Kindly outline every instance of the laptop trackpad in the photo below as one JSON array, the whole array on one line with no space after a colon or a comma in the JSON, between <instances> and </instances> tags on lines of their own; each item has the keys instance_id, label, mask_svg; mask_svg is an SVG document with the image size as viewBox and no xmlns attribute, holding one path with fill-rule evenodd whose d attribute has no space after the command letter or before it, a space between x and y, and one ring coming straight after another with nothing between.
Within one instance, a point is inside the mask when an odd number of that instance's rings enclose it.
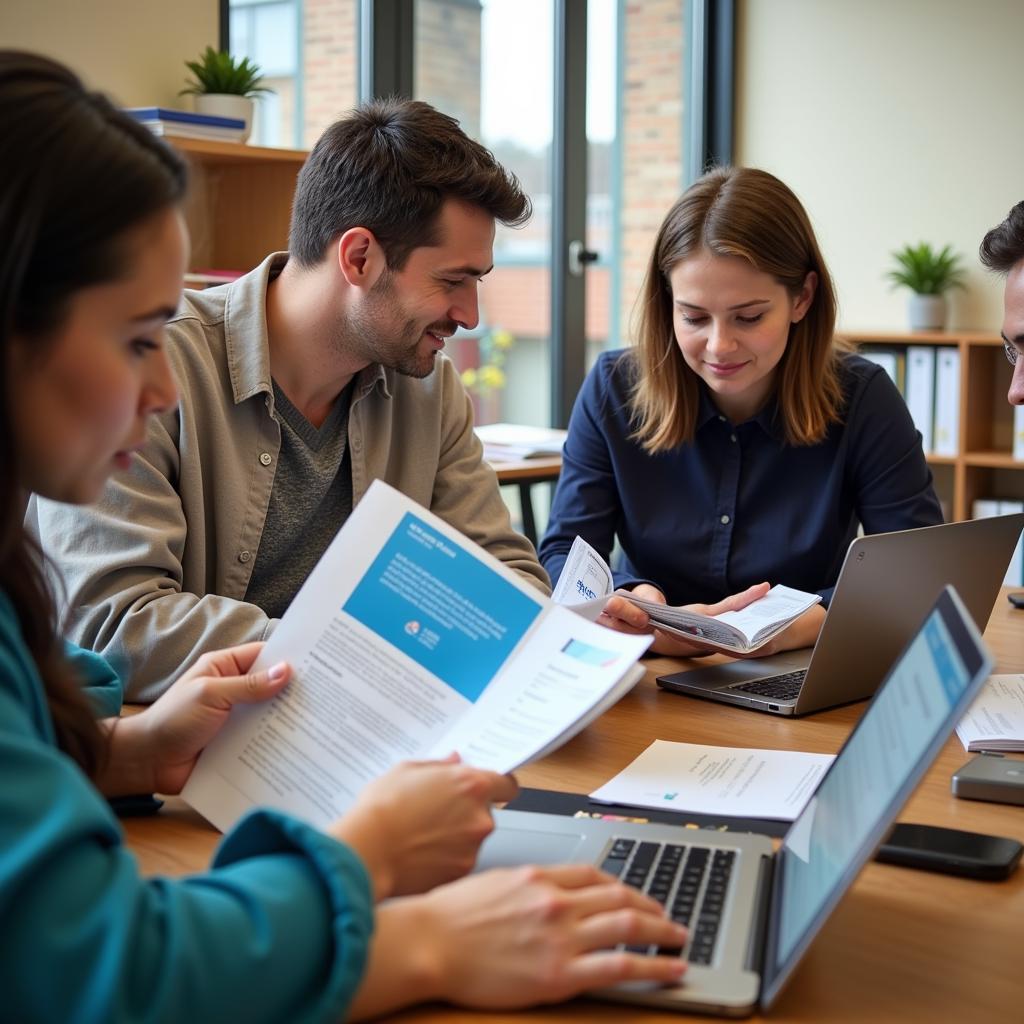
<instances>
[{"instance_id":1,"label":"laptop trackpad","mask_svg":"<svg viewBox=\"0 0 1024 1024\"><path fill-rule=\"evenodd\" d=\"M561 833L504 827L500 827L483 843L475 870L479 871L497 867L506 867L527 864L553 865L571 862L576 859L575 855L584 840L584 836L577 832Z\"/></svg>"},{"instance_id":2,"label":"laptop trackpad","mask_svg":"<svg viewBox=\"0 0 1024 1024\"><path fill-rule=\"evenodd\" d=\"M719 689L807 668L813 648L807 648L759 659L740 659L717 665L708 666L660 677L657 682L670 684L677 683L709 689Z\"/></svg>"}]
</instances>

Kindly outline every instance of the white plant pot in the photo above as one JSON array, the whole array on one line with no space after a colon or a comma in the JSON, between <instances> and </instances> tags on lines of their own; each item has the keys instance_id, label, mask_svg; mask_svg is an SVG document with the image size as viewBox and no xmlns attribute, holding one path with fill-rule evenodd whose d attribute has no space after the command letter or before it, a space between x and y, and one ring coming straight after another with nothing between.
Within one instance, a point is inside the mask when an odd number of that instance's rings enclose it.
<instances>
[{"instance_id":1,"label":"white plant pot","mask_svg":"<svg viewBox=\"0 0 1024 1024\"><path fill-rule=\"evenodd\" d=\"M944 295L925 295L913 293L909 296L908 307L908 313L910 329L914 331L941 330L945 329L947 320L947 303Z\"/></svg>"},{"instance_id":2,"label":"white plant pot","mask_svg":"<svg viewBox=\"0 0 1024 1024\"><path fill-rule=\"evenodd\" d=\"M242 119L245 123L245 127L241 142L247 141L251 132L254 112L254 101L247 97L231 94L204 93L196 95L195 100L196 112L209 115Z\"/></svg>"}]
</instances>

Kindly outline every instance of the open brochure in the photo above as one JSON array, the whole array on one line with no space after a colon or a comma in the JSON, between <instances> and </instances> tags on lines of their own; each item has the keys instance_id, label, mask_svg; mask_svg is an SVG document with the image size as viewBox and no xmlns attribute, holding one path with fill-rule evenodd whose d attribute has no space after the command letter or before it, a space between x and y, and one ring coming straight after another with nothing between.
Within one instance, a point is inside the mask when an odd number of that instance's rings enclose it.
<instances>
[{"instance_id":1,"label":"open brochure","mask_svg":"<svg viewBox=\"0 0 1024 1024\"><path fill-rule=\"evenodd\" d=\"M773 586L765 596L741 610L711 616L638 598L628 591L615 591L611 570L601 556L583 538L576 536L552 599L569 607L591 620L597 618L608 597L615 593L647 612L652 622L666 633L738 654L749 654L768 642L821 600L820 596L780 585Z\"/></svg>"},{"instance_id":2,"label":"open brochure","mask_svg":"<svg viewBox=\"0 0 1024 1024\"><path fill-rule=\"evenodd\" d=\"M591 794L592 800L630 806L675 810L701 814L793 820L798 816L833 760L833 755L802 752L711 746L656 740L624 770Z\"/></svg>"},{"instance_id":3,"label":"open brochure","mask_svg":"<svg viewBox=\"0 0 1024 1024\"><path fill-rule=\"evenodd\" d=\"M1024 751L1024 675L1008 674L991 676L956 728L957 735L968 751L973 752L981 751L1014 752Z\"/></svg>"},{"instance_id":4,"label":"open brochure","mask_svg":"<svg viewBox=\"0 0 1024 1024\"><path fill-rule=\"evenodd\" d=\"M182 794L196 810L223 831L254 805L281 809L322 827L349 809L363 786L403 759L443 757L455 750L470 764L505 773L558 747L620 698L644 673L636 663L651 638L628 636L600 627L555 604L455 530L380 480L373 484L309 576L261 654L258 668L284 660L293 667L293 679L283 693L266 704L235 708L225 729L202 755Z\"/></svg>"}]
</instances>

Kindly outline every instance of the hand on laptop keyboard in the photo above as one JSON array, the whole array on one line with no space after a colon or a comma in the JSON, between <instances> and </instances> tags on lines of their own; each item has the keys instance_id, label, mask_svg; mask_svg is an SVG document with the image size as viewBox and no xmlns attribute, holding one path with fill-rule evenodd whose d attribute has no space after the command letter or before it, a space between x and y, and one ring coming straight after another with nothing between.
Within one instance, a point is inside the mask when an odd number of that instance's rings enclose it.
<instances>
[{"instance_id":1,"label":"hand on laptop keyboard","mask_svg":"<svg viewBox=\"0 0 1024 1024\"><path fill-rule=\"evenodd\" d=\"M425 895L394 901L379 908L368 986L385 983L387 972L401 971L404 963L420 964L427 990L418 997L486 1009L507 1009L560 1001L586 991L627 981L678 982L687 965L677 957L636 955L614 948L621 945L678 947L686 942L686 930L668 919L658 903L586 864L490 870L435 889ZM393 944L395 957L384 953Z\"/></svg>"}]
</instances>

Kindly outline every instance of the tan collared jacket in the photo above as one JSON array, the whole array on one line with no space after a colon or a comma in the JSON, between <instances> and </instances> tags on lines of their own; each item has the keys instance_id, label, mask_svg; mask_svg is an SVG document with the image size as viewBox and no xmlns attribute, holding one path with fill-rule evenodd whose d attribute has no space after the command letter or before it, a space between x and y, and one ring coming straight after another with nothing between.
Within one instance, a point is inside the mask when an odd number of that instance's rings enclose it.
<instances>
[{"instance_id":1,"label":"tan collared jacket","mask_svg":"<svg viewBox=\"0 0 1024 1024\"><path fill-rule=\"evenodd\" d=\"M276 621L243 600L263 532L280 444L280 428L274 417L265 306L268 282L284 266L288 254L278 253L232 284L186 295L182 309L169 326L168 347L182 393L177 407L151 421L147 444L128 471L114 475L98 505L78 508L42 500L33 503L41 544L64 578L67 638L107 656L125 681L129 700L153 700L203 652L269 636ZM357 375L348 425L354 505L375 479L382 479L432 511L548 594L550 584L530 542L513 530L492 469L482 459L482 448L473 431L472 406L451 361L439 354L433 374L420 381L374 365Z\"/></svg>"}]
</instances>

